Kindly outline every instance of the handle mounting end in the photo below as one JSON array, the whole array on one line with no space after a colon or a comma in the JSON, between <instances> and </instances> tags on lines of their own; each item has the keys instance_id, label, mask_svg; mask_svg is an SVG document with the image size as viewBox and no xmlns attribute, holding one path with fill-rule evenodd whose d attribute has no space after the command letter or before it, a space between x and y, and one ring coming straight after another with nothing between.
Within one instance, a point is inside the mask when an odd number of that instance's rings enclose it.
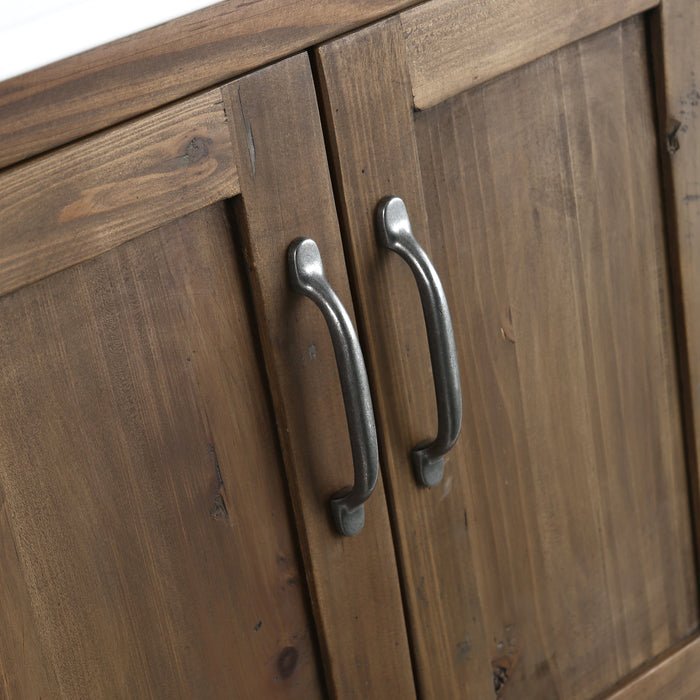
<instances>
[{"instance_id":1,"label":"handle mounting end","mask_svg":"<svg viewBox=\"0 0 700 700\"><path fill-rule=\"evenodd\" d=\"M416 447L411 454L415 478L420 485L428 488L432 488L440 483L443 477L444 471L444 457L440 456L436 457L431 455L429 450L430 442L426 442Z\"/></svg>"},{"instance_id":2,"label":"handle mounting end","mask_svg":"<svg viewBox=\"0 0 700 700\"><path fill-rule=\"evenodd\" d=\"M350 488L344 488L333 496L330 501L331 512L337 532L345 536L353 536L358 534L363 529L365 518L364 504L360 504L353 507L349 507L346 502L350 493Z\"/></svg>"}]
</instances>

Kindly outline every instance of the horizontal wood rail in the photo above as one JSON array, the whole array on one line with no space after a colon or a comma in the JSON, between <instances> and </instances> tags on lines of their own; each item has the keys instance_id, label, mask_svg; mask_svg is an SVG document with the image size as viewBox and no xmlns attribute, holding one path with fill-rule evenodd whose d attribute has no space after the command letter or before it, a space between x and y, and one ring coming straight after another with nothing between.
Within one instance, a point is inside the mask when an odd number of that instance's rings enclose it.
<instances>
[{"instance_id":1,"label":"horizontal wood rail","mask_svg":"<svg viewBox=\"0 0 700 700\"><path fill-rule=\"evenodd\" d=\"M426 109L469 88L484 82L657 5L657 0L505 0L436 0L405 11L400 15L406 42L406 50L415 108Z\"/></svg>"},{"instance_id":2,"label":"horizontal wood rail","mask_svg":"<svg viewBox=\"0 0 700 700\"><path fill-rule=\"evenodd\" d=\"M231 146L231 138L220 90L216 89L131 122L6 171L0 175L0 295L111 249L128 240L190 212L239 193L238 177Z\"/></svg>"}]
</instances>

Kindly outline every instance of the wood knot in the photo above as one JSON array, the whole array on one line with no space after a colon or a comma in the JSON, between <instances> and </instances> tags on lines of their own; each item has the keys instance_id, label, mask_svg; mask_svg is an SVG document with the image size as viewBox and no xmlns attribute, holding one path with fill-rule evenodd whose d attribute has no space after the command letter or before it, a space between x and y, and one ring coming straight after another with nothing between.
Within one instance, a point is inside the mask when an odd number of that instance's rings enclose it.
<instances>
[{"instance_id":1,"label":"wood knot","mask_svg":"<svg viewBox=\"0 0 700 700\"><path fill-rule=\"evenodd\" d=\"M471 642L468 636L465 635L464 639L457 643L457 650L458 660L461 664L469 658L469 654L471 650Z\"/></svg>"},{"instance_id":2,"label":"wood knot","mask_svg":"<svg viewBox=\"0 0 700 700\"><path fill-rule=\"evenodd\" d=\"M184 154L178 157L178 164L183 167L195 164L208 157L209 153L209 149L208 147L212 142L210 138L205 139L198 136L191 139L191 140L186 147Z\"/></svg>"},{"instance_id":3,"label":"wood knot","mask_svg":"<svg viewBox=\"0 0 700 700\"><path fill-rule=\"evenodd\" d=\"M497 698L501 698L506 688L509 679L513 676L513 672L518 663L520 652L520 645L517 635L517 624L513 623L508 625L502 630L502 634L493 638L499 657L493 658L491 663L492 667L494 688Z\"/></svg>"},{"instance_id":4,"label":"wood knot","mask_svg":"<svg viewBox=\"0 0 700 700\"><path fill-rule=\"evenodd\" d=\"M287 646L280 653L277 660L277 668L278 674L281 679L286 679L290 677L294 671L298 662L299 653L295 646Z\"/></svg>"},{"instance_id":5,"label":"wood knot","mask_svg":"<svg viewBox=\"0 0 700 700\"><path fill-rule=\"evenodd\" d=\"M493 669L493 674L494 690L498 693L502 690L506 683L508 679L508 669L504 666L499 665L495 665Z\"/></svg>"},{"instance_id":6,"label":"wood knot","mask_svg":"<svg viewBox=\"0 0 700 700\"><path fill-rule=\"evenodd\" d=\"M228 513L223 497L219 494L214 496L212 504L210 510L210 517L216 520L228 518Z\"/></svg>"}]
</instances>

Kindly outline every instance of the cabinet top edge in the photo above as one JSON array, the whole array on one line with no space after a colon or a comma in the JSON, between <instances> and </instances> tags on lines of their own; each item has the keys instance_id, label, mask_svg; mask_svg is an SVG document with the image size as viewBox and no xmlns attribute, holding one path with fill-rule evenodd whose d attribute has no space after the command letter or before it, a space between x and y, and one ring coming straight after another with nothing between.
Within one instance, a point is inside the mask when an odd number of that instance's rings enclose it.
<instances>
[{"instance_id":1,"label":"cabinet top edge","mask_svg":"<svg viewBox=\"0 0 700 700\"><path fill-rule=\"evenodd\" d=\"M316 44L416 4L420 0L330 0L322 4L312 0L299 0L291 4L283 0L259 0L253 3L242 0L226 0L0 82L0 136L4 144L0 157L0 169L9 166L229 80L254 69L307 49Z\"/></svg>"}]
</instances>

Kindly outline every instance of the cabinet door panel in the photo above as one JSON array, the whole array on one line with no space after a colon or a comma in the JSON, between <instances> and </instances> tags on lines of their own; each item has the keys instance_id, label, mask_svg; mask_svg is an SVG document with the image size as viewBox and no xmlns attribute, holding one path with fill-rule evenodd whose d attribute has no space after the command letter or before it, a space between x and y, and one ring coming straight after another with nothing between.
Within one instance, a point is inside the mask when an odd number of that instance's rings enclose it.
<instances>
[{"instance_id":1,"label":"cabinet door panel","mask_svg":"<svg viewBox=\"0 0 700 700\"><path fill-rule=\"evenodd\" d=\"M0 617L11 622L0 637L3 678L8 697L121 697L312 697L321 695L318 660L271 413L254 338L241 269L232 243L224 204L217 204L184 217L111 251L0 299L4 330L0 342L0 483L3 543L3 591L10 585L14 596L2 599Z\"/></svg>"},{"instance_id":2,"label":"cabinet door panel","mask_svg":"<svg viewBox=\"0 0 700 700\"><path fill-rule=\"evenodd\" d=\"M502 697L592 697L690 633L697 625L696 582L668 284L652 96L643 19L634 18L424 111L413 112L404 41L411 27L393 20L321 47L318 59L343 217L344 238L359 308L363 310L364 334L383 438L385 476L393 511L419 685L428 697L485 696L484 676ZM419 301L401 261L379 250L372 231L374 206L386 193L405 197L417 236L442 276L456 331L465 403L463 434L448 459L443 483L427 492L412 482L409 450L436 429L430 372Z\"/></svg>"}]
</instances>

